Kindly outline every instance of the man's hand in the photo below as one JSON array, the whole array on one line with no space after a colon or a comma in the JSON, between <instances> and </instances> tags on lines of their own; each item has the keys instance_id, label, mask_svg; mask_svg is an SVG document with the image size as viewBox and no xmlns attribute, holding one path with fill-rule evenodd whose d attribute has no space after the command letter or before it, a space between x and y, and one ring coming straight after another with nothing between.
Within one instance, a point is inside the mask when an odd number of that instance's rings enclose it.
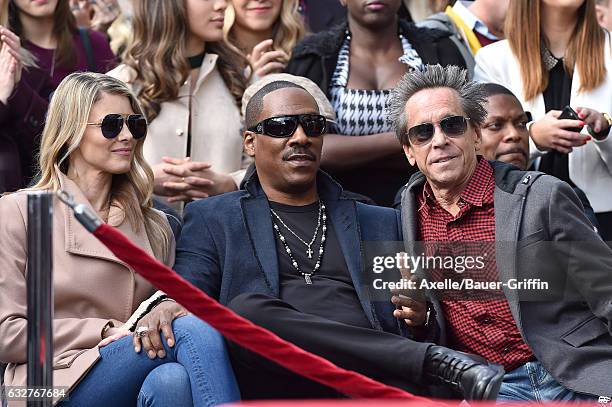
<instances>
[{"instance_id":1,"label":"man's hand","mask_svg":"<svg viewBox=\"0 0 612 407\"><path fill-rule=\"evenodd\" d=\"M141 349L144 349L150 359L154 359L157 357L164 358L166 355L160 333L161 332L164 336L169 347L174 347L175 341L171 325L174 319L188 315L188 311L179 304L174 301L164 301L159 304L150 312L137 322L136 331L140 327L144 327L148 329L147 335L141 337L134 335L133 340L134 349L136 353L140 353Z\"/></svg>"},{"instance_id":2,"label":"man's hand","mask_svg":"<svg viewBox=\"0 0 612 407\"><path fill-rule=\"evenodd\" d=\"M418 289L410 290L411 289L399 290L392 290L393 297L392 295L391 302L398 308L393 312L393 316L398 319L403 319L408 326L413 327L418 327L423 326L426 321L427 315L427 306L422 292ZM402 277L402 280L415 282L413 283L418 285L419 280L417 276L410 273L410 271L406 269L400 268L400 273Z\"/></svg>"},{"instance_id":3,"label":"man's hand","mask_svg":"<svg viewBox=\"0 0 612 407\"><path fill-rule=\"evenodd\" d=\"M573 147L581 146L587 143L591 138L588 136L569 130L573 128L582 128L586 123L580 120L564 119L558 120L561 111L555 110L551 110L542 118L532 124L529 130L531 137L539 149L544 151L553 149L566 154L571 152Z\"/></svg>"},{"instance_id":4,"label":"man's hand","mask_svg":"<svg viewBox=\"0 0 612 407\"><path fill-rule=\"evenodd\" d=\"M401 294L393 292L395 293L391 300L392 303L399 307L393 313L394 317L404 320L407 325L411 327L416 327L423 326L426 321L427 313L426 301L419 301Z\"/></svg>"}]
</instances>

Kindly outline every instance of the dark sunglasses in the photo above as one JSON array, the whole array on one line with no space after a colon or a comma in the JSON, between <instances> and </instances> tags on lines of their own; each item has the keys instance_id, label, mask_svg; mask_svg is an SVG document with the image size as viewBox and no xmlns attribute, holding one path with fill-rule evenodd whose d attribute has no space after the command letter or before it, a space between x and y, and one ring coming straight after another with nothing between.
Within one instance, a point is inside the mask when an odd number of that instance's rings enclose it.
<instances>
[{"instance_id":1,"label":"dark sunglasses","mask_svg":"<svg viewBox=\"0 0 612 407\"><path fill-rule=\"evenodd\" d=\"M469 119L468 117L460 116L449 116L442 119L439 123L441 130L449 137L454 138L462 136L466 132ZM410 128L408 131L409 142L413 145L424 145L431 141L435 133L435 125L432 123L423 123Z\"/></svg>"},{"instance_id":2,"label":"dark sunglasses","mask_svg":"<svg viewBox=\"0 0 612 407\"><path fill-rule=\"evenodd\" d=\"M123 128L124 122L135 139L140 139L146 136L147 132L147 122L143 115L135 114L126 115L118 114L109 114L104 117L100 123L88 123L86 124L100 127L104 137L108 139L112 139L118 136Z\"/></svg>"},{"instance_id":3,"label":"dark sunglasses","mask_svg":"<svg viewBox=\"0 0 612 407\"><path fill-rule=\"evenodd\" d=\"M325 133L327 124L324 116L317 114L301 114L297 115L286 115L265 119L247 130L260 134L264 134L271 137L280 138L287 138L292 136L295 132L299 124L308 137L319 137Z\"/></svg>"}]
</instances>

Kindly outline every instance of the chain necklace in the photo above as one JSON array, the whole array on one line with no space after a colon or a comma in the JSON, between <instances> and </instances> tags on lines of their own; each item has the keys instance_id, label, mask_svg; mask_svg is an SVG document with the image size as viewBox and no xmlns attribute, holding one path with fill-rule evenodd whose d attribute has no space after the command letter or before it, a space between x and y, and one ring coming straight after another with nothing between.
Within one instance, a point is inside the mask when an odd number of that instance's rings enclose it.
<instances>
[{"instance_id":1,"label":"chain necklace","mask_svg":"<svg viewBox=\"0 0 612 407\"><path fill-rule=\"evenodd\" d=\"M319 199L319 207L317 220L317 224L312 238L309 243L306 242L291 229L285 223L275 211L270 207L271 212L286 229L291 233L301 242L307 247L307 254L309 259L311 259L313 252L311 247L315 240L318 234L319 229L321 224L321 219L325 220L326 216L323 212L324 206Z\"/></svg>"},{"instance_id":2,"label":"chain necklace","mask_svg":"<svg viewBox=\"0 0 612 407\"><path fill-rule=\"evenodd\" d=\"M280 218L275 212L271 209L273 215L272 220L273 226L278 235L283 246L290 259L293 266L296 270L299 273L303 276L307 285L311 285L312 281L311 276L315 274L320 267L324 251L327 227L326 222L325 205L320 202L319 219L322 219L322 233L318 256L316 263L312 271L309 273L303 271L293 256L292 252L288 245L288 244L279 227L274 220L274 216L292 233L299 238ZM313 238L312 244L318 233L318 229Z\"/></svg>"}]
</instances>

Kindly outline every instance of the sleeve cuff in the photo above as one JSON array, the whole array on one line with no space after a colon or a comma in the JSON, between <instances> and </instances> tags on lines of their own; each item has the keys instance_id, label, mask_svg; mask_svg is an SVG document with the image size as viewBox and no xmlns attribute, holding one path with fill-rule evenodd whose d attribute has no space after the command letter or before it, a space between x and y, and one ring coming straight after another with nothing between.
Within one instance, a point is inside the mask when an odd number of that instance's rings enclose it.
<instances>
[{"instance_id":1,"label":"sleeve cuff","mask_svg":"<svg viewBox=\"0 0 612 407\"><path fill-rule=\"evenodd\" d=\"M612 126L611 126L608 131L606 135L605 133L605 136L600 138L596 138L595 136L592 136L592 140L596 143L603 143L608 141L610 134L612 131Z\"/></svg>"},{"instance_id":2,"label":"sleeve cuff","mask_svg":"<svg viewBox=\"0 0 612 407\"><path fill-rule=\"evenodd\" d=\"M135 328L138 321L152 309L156 305L161 302L165 298L168 296L162 291L157 291L150 297L146 300L142 302L125 324L130 331L134 331Z\"/></svg>"},{"instance_id":3,"label":"sleeve cuff","mask_svg":"<svg viewBox=\"0 0 612 407\"><path fill-rule=\"evenodd\" d=\"M237 171L236 171L229 174L232 178L234 182L236 185L237 189L240 189L240 185L246 173L246 169L242 169Z\"/></svg>"},{"instance_id":4,"label":"sleeve cuff","mask_svg":"<svg viewBox=\"0 0 612 407\"><path fill-rule=\"evenodd\" d=\"M532 161L546 154L548 152L543 150L538 149L530 134L529 139L529 155L530 161ZM530 126L528 123L528 128L529 130ZM529 122L532 123L534 122Z\"/></svg>"}]
</instances>

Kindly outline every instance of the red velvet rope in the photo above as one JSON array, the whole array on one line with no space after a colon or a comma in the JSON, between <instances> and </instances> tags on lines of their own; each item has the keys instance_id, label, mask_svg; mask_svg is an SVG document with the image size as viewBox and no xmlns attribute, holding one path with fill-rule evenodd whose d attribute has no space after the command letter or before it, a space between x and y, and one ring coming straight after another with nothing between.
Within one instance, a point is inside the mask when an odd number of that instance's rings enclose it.
<instances>
[{"instance_id":1,"label":"red velvet rope","mask_svg":"<svg viewBox=\"0 0 612 407\"><path fill-rule=\"evenodd\" d=\"M326 359L308 352L280 338L271 332L239 316L202 292L173 271L149 255L139 247L135 245L120 232L104 223L93 234L120 259L128 264L138 273L159 289L163 291L195 315L213 327L228 339L244 347L273 361L289 370L354 398L391 398L417 401L423 405L441 405L431 400L413 395L400 389L383 384L358 373L338 367Z\"/></svg>"}]
</instances>

